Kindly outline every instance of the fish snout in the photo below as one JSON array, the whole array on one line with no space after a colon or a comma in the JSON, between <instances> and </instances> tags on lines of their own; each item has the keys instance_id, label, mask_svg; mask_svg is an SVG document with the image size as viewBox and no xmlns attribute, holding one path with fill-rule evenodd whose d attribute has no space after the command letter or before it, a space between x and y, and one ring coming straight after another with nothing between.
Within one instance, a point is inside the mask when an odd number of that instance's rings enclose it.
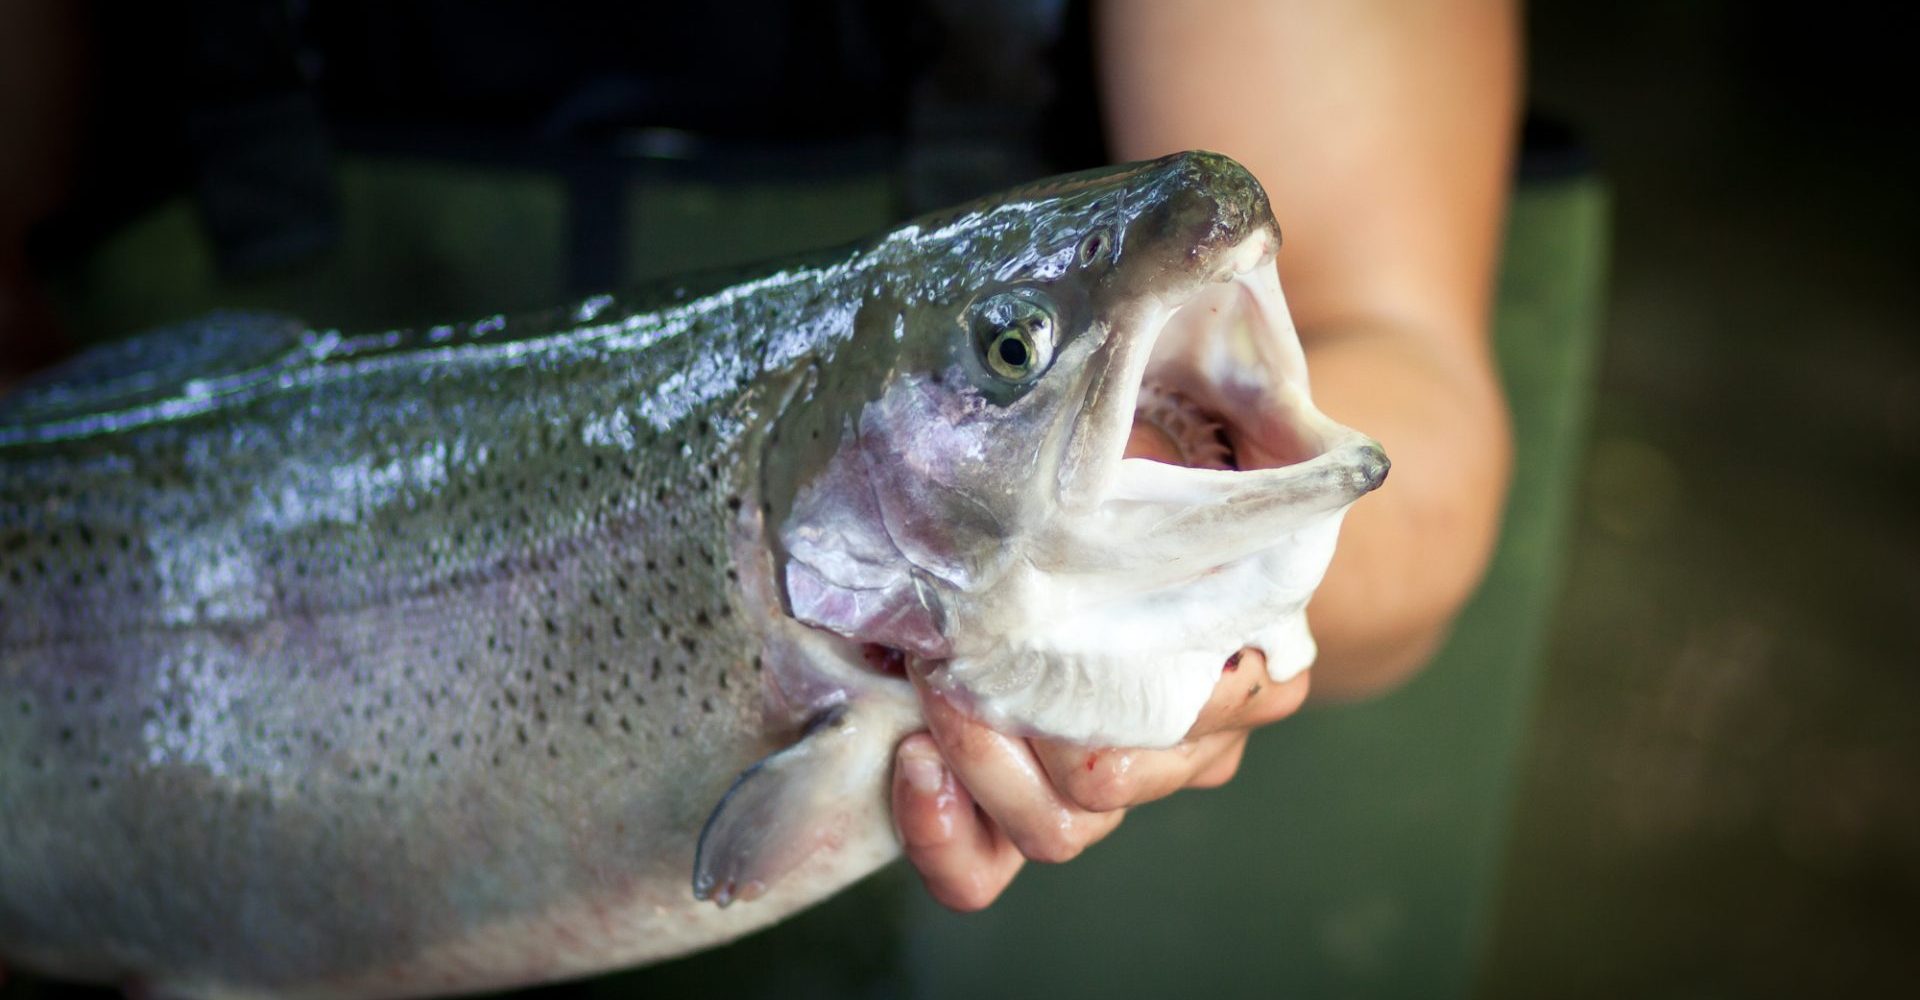
<instances>
[{"instance_id":1,"label":"fish snout","mask_svg":"<svg viewBox=\"0 0 1920 1000\"><path fill-rule=\"evenodd\" d=\"M1256 260L1270 256L1279 246L1280 234L1264 189L1246 168L1226 155L1198 150L1171 155L1158 161L1147 182L1161 208L1157 235L1211 279L1224 263L1233 271L1243 270Z\"/></svg>"}]
</instances>

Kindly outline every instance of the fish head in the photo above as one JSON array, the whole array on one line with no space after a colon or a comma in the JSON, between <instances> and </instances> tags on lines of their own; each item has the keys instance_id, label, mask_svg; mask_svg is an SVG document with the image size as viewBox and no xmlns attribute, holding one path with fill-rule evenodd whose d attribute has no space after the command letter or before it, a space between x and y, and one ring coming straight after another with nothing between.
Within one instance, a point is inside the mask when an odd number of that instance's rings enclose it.
<instances>
[{"instance_id":1,"label":"fish head","mask_svg":"<svg viewBox=\"0 0 1920 1000\"><path fill-rule=\"evenodd\" d=\"M863 262L870 283L853 336L820 370L769 454L779 577L791 616L854 641L898 649L930 666L932 680L992 724L1011 731L1095 744L1165 747L1184 738L1234 651L1261 648L1277 677L1303 670L1314 656L1303 607L1324 573L1343 511L1384 479L1388 463L1377 443L1324 417L1310 402L1304 359L1273 266L1280 236L1263 190L1246 170L1222 155L1196 152L1054 179L911 224L876 243ZM1156 458L1127 456L1138 426L1162 442Z\"/></svg>"}]
</instances>

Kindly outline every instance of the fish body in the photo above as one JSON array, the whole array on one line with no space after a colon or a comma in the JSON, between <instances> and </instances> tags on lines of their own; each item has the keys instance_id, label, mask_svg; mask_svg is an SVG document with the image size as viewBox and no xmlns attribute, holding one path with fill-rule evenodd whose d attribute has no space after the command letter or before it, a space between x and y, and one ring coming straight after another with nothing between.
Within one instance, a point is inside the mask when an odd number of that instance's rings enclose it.
<instances>
[{"instance_id":1,"label":"fish body","mask_svg":"<svg viewBox=\"0 0 1920 1000\"><path fill-rule=\"evenodd\" d=\"M1094 743L1170 745L1190 726L1226 654L1251 643L1289 674L1312 658L1300 611L1324 568L1341 511L1385 475L1378 447L1313 412L1270 262L1279 237L1257 184L1222 156L1187 155L1048 181L912 223L863 245L752 275L591 300L555 314L348 336L273 317L226 315L97 350L0 404L0 962L180 996L378 997L505 988L654 960L730 939L817 901L895 856L885 794L892 745L920 722L910 685L875 664L913 657L976 712L1007 729ZM1214 418L1238 407L1254 416L1210 431L1238 467L1183 469L1120 456L1143 382Z\"/></svg>"}]
</instances>

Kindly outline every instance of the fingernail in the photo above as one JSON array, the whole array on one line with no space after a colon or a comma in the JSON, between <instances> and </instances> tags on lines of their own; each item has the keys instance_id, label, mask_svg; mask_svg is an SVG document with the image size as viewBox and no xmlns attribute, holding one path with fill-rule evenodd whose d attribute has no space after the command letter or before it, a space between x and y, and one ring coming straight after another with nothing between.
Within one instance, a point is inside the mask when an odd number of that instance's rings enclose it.
<instances>
[{"instance_id":1,"label":"fingernail","mask_svg":"<svg viewBox=\"0 0 1920 1000\"><path fill-rule=\"evenodd\" d=\"M899 764L903 777L911 789L923 795L931 795L940 792L945 780L944 766L937 758L923 750L910 747L902 752Z\"/></svg>"}]
</instances>

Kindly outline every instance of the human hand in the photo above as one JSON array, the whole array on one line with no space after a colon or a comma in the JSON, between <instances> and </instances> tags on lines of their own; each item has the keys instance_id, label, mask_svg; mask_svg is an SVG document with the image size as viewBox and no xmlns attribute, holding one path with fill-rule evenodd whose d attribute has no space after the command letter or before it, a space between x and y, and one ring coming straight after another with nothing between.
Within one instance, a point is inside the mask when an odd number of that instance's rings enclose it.
<instances>
[{"instance_id":1,"label":"human hand","mask_svg":"<svg viewBox=\"0 0 1920 1000\"><path fill-rule=\"evenodd\" d=\"M1028 859L1049 863L1067 862L1117 827L1127 809L1187 788L1216 788L1235 775L1251 729L1293 715L1308 694L1308 671L1280 684L1270 682L1262 654L1247 650L1229 661L1207 705L1183 742L1164 750L1105 748L1011 736L992 730L930 687L918 665L908 669L924 708L929 730L906 737L897 749L892 791L893 813L905 852L935 899L956 911L978 911L994 901Z\"/></svg>"},{"instance_id":2,"label":"human hand","mask_svg":"<svg viewBox=\"0 0 1920 1000\"><path fill-rule=\"evenodd\" d=\"M1235 774L1251 729L1292 715L1306 698L1309 682L1306 671L1281 685L1270 682L1263 654L1247 649L1227 661L1214 691L1184 741L1165 750L1106 748L1010 736L987 727L927 685L923 668L915 663L907 670L920 696L929 731L908 736L897 749L892 791L893 815L905 852L935 899L957 911L979 910L994 901L1028 859L1051 863L1068 861L1115 829L1128 809L1186 788L1216 788ZM1181 465L1185 459L1177 442L1150 421L1136 421L1125 455Z\"/></svg>"}]
</instances>

